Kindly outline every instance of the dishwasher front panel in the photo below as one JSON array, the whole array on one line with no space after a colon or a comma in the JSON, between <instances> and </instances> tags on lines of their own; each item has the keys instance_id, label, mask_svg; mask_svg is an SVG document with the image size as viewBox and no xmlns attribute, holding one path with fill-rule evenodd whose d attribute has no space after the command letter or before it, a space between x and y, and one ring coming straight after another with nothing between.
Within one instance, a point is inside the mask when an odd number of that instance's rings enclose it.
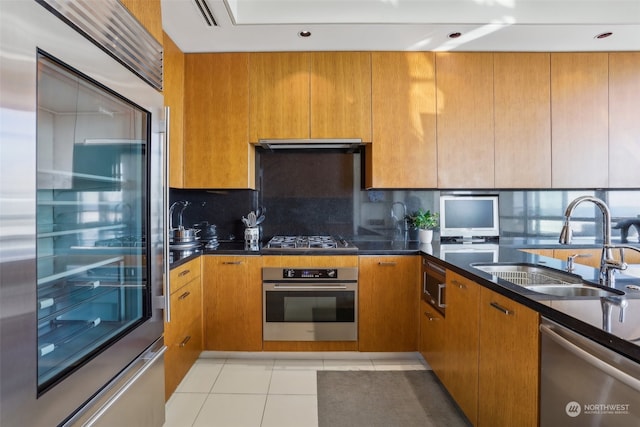
<instances>
[{"instance_id":1,"label":"dishwasher front panel","mask_svg":"<svg viewBox=\"0 0 640 427\"><path fill-rule=\"evenodd\" d=\"M574 426L613 427L640 426L640 365L568 329L544 318L541 327L541 362L540 427Z\"/></svg>"}]
</instances>

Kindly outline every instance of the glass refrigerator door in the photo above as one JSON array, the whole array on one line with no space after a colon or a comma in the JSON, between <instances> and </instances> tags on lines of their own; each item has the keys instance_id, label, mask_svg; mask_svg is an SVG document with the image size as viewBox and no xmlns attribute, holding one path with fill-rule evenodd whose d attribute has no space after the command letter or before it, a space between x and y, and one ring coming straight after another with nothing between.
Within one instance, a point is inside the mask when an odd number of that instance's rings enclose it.
<instances>
[{"instance_id":1,"label":"glass refrigerator door","mask_svg":"<svg viewBox=\"0 0 640 427\"><path fill-rule=\"evenodd\" d=\"M147 254L148 170L149 113L40 51L38 63L37 161L37 239L38 389L41 393L142 322L150 317L150 295L147 284L149 268Z\"/></svg>"}]
</instances>

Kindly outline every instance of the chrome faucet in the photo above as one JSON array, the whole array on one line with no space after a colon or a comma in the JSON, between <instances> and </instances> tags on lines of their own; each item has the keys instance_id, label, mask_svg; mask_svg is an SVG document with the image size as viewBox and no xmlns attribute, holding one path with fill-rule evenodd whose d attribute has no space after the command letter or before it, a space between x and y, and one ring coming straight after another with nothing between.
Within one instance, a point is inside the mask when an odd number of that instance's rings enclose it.
<instances>
[{"instance_id":1,"label":"chrome faucet","mask_svg":"<svg viewBox=\"0 0 640 427\"><path fill-rule=\"evenodd\" d=\"M628 301L620 296L607 296L605 297L601 297L602 315L603 313L602 322L603 326L603 330L607 332L612 332L611 315L612 310L613 306L619 307L619 316L618 321L623 324L625 316L625 311L628 305Z\"/></svg>"},{"instance_id":2,"label":"chrome faucet","mask_svg":"<svg viewBox=\"0 0 640 427\"><path fill-rule=\"evenodd\" d=\"M616 270L622 271L626 269L627 265L624 260L624 249L634 250L640 252L640 249L634 247L629 245L613 245L611 242L611 216L609 208L604 201L592 196L581 196L570 202L565 211L565 220L559 238L559 243L564 244L570 244L572 239L572 233L570 220L574 210L581 202L588 201L594 203L601 211L603 218L603 225L602 229L603 241L603 245L600 266L599 283L604 286L610 287L614 287L615 283L615 278L614 274ZM613 255L613 249L619 250L620 256L620 261L616 260Z\"/></svg>"},{"instance_id":3,"label":"chrome faucet","mask_svg":"<svg viewBox=\"0 0 640 427\"><path fill-rule=\"evenodd\" d=\"M408 231L407 222L407 212L406 205L402 202L393 202L391 206L391 211L390 213L393 220L396 231L407 234ZM401 219L396 216L394 208L396 205L400 205L402 208L402 217Z\"/></svg>"}]
</instances>

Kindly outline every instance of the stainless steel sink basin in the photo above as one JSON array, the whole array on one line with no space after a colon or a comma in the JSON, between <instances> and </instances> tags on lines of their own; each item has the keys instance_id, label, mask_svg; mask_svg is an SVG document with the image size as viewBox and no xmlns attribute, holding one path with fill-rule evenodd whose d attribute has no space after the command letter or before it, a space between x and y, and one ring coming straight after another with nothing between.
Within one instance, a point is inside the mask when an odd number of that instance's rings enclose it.
<instances>
[{"instance_id":1,"label":"stainless steel sink basin","mask_svg":"<svg viewBox=\"0 0 640 427\"><path fill-rule=\"evenodd\" d=\"M570 273L543 266L523 263L493 263L489 264L474 264L473 267L488 273L504 280L523 287L531 291L542 294L563 297L588 297L597 298L602 296L619 295L624 295L624 292L614 289L606 289L586 283L580 276Z\"/></svg>"},{"instance_id":2,"label":"stainless steel sink basin","mask_svg":"<svg viewBox=\"0 0 640 427\"><path fill-rule=\"evenodd\" d=\"M513 263L493 263L489 264L474 264L473 267L510 282L521 286L542 285L553 285L582 284L583 280L580 276L543 266L523 263L511 264Z\"/></svg>"},{"instance_id":3,"label":"stainless steel sink basin","mask_svg":"<svg viewBox=\"0 0 640 427\"><path fill-rule=\"evenodd\" d=\"M564 285L544 285L524 286L529 290L547 295L551 295L563 297L598 297L618 295L624 295L624 292L614 289L608 290L593 286L577 284L566 284Z\"/></svg>"}]
</instances>

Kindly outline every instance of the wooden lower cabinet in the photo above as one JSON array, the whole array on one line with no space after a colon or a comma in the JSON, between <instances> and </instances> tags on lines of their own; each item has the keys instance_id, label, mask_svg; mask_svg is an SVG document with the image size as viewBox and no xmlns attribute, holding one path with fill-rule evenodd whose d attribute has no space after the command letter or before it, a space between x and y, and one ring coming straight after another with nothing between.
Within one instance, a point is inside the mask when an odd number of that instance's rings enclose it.
<instances>
[{"instance_id":1,"label":"wooden lower cabinet","mask_svg":"<svg viewBox=\"0 0 640 427\"><path fill-rule=\"evenodd\" d=\"M424 301L420 301L420 336L419 351L432 369L435 374L440 378L445 370L446 360L445 346L446 330L445 317L433 308L431 305Z\"/></svg>"},{"instance_id":2,"label":"wooden lower cabinet","mask_svg":"<svg viewBox=\"0 0 640 427\"><path fill-rule=\"evenodd\" d=\"M220 351L262 351L262 291L261 272L262 262L260 256L238 256L208 255L204 257L203 272L203 279L204 349Z\"/></svg>"},{"instance_id":3,"label":"wooden lower cabinet","mask_svg":"<svg viewBox=\"0 0 640 427\"><path fill-rule=\"evenodd\" d=\"M508 298L483 287L480 293L480 330L478 366L479 373L478 392L479 398L477 426L505 427L516 426L522 427L538 425L539 375L539 317L538 313Z\"/></svg>"},{"instance_id":4,"label":"wooden lower cabinet","mask_svg":"<svg viewBox=\"0 0 640 427\"><path fill-rule=\"evenodd\" d=\"M450 394L473 425L483 427L538 426L539 376L539 317L538 313L504 296L490 290L448 269L446 274L447 292L447 306L444 318L423 301L422 310L426 311L421 320L422 331L421 352Z\"/></svg>"},{"instance_id":5,"label":"wooden lower cabinet","mask_svg":"<svg viewBox=\"0 0 640 427\"><path fill-rule=\"evenodd\" d=\"M165 397L167 401L202 352L202 301L201 260L197 258L175 269L170 272L170 322L165 322L164 329L165 344L167 348L165 355Z\"/></svg>"},{"instance_id":6,"label":"wooden lower cabinet","mask_svg":"<svg viewBox=\"0 0 640 427\"><path fill-rule=\"evenodd\" d=\"M448 269L446 277L447 306L445 315L447 331L444 342L445 355L446 359L440 379L456 402L473 425L477 425L478 401L478 357L480 285Z\"/></svg>"},{"instance_id":7,"label":"wooden lower cabinet","mask_svg":"<svg viewBox=\"0 0 640 427\"><path fill-rule=\"evenodd\" d=\"M359 307L359 351L383 351L387 352L416 351L418 347L418 328L419 278L420 256L359 256L359 263L358 299Z\"/></svg>"}]
</instances>

